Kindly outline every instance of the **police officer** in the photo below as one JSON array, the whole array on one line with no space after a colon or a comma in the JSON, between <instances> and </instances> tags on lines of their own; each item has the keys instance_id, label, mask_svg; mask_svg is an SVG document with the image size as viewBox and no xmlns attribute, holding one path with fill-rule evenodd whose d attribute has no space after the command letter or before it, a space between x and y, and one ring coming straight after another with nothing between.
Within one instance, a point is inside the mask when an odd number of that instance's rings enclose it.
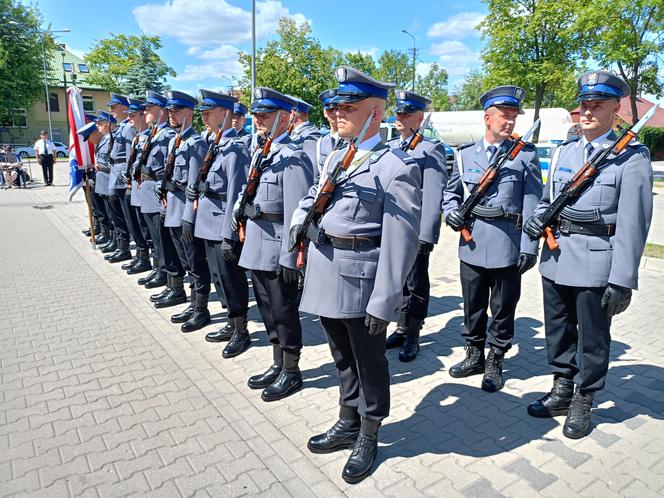
<instances>
[{"instance_id":1,"label":"police officer","mask_svg":"<svg viewBox=\"0 0 664 498\"><path fill-rule=\"evenodd\" d=\"M276 122L272 145L267 156L261 165L260 180L254 200L246 209L246 236L239 263L241 267L250 270L256 301L273 349L273 364L264 373L253 376L247 381L251 389L264 389L260 397L265 401L278 400L290 395L302 386L302 377L299 368L300 352L302 348L302 333L298 308L298 281L299 273L296 267L295 255L288 252L288 237L289 221L299 201L307 192L313 181L312 166L308 156L302 149L293 143L287 133L290 111L296 103L291 98L273 89L259 87L255 89L251 110L253 120L258 135L264 138L271 132ZM236 341L248 346L249 337L237 332L230 341L229 347ZM256 160L263 150L257 150L252 160ZM234 222L238 219L235 213Z\"/></svg>"},{"instance_id":2,"label":"police officer","mask_svg":"<svg viewBox=\"0 0 664 498\"><path fill-rule=\"evenodd\" d=\"M411 144L422 124L426 107L431 103L430 99L405 90L396 90L396 126L401 136L386 143L390 148L405 150L417 162L422 174L422 207L420 227L420 245L415 263L409 274L403 291L404 301L399 318L397 330L389 336L386 342L386 349L400 347L399 360L403 362L413 361L419 350L419 335L428 311L430 292L430 285L428 271L430 254L439 238L442 215L443 192L447 184L447 175L444 145L440 141L424 139L412 149Z\"/></svg>"},{"instance_id":3,"label":"police officer","mask_svg":"<svg viewBox=\"0 0 664 498\"><path fill-rule=\"evenodd\" d=\"M152 269L149 254L149 248L152 244L147 225L140 211L140 200L138 190L138 183L134 178L135 172L150 131L144 117L145 101L128 97L129 106L128 111L129 124L133 127L137 134L132 141L127 158L128 165L123 173L123 178L127 186L124 202L124 213L131 236L136 246L136 256L128 263L120 267L130 275L148 271Z\"/></svg>"},{"instance_id":4,"label":"police officer","mask_svg":"<svg viewBox=\"0 0 664 498\"><path fill-rule=\"evenodd\" d=\"M149 297L152 302L156 302L166 298L168 294L175 294L172 298L179 299L181 284L185 271L181 264L171 237L169 229L165 227L161 218L162 204L160 198L156 197L154 191L163 179L165 163L169 152L169 144L176 133L168 124L167 98L154 91L147 91L146 96L145 120L153 129L154 134L151 141L150 150L145 163L141 165L141 183L139 187L141 211L152 237L154 250L156 254L157 262L153 261L153 266L157 269L156 273L142 283L147 289L167 286L160 292Z\"/></svg>"},{"instance_id":5,"label":"police officer","mask_svg":"<svg viewBox=\"0 0 664 498\"><path fill-rule=\"evenodd\" d=\"M249 163L249 153L234 129L231 118L237 98L209 90L200 90L200 104L203 120L210 132L210 145L213 149L214 158L206 177L198 184L192 183L186 188L188 221L195 219L195 237L202 240L211 277L220 291L218 296L226 298L223 304L228 310L228 321L230 325L220 330L206 335L207 342L229 341L237 330L237 335L247 335L248 287L245 271L238 264L241 247L236 232L231 229L232 208L246 180ZM237 356L245 350L245 343L236 342L223 350L222 355L226 358ZM222 134L216 147L214 143L218 133ZM198 196L198 206L195 210L193 204Z\"/></svg>"},{"instance_id":6,"label":"police officer","mask_svg":"<svg viewBox=\"0 0 664 498\"><path fill-rule=\"evenodd\" d=\"M526 91L516 86L499 86L480 96L480 102L484 109L485 136L477 142L463 145L457 149L452 174L444 195L444 208L447 224L457 232L465 225L471 230L473 240L467 243L461 236L459 243L460 274L464 304L464 325L463 336L466 341L466 359L450 368L449 372L452 377L463 377L484 373L481 388L488 392L498 391L503 387L502 365L505 352L510 348L514 332L515 309L520 296L521 274L533 267L536 261L537 244L521 231L522 221L531 215L542 194L542 180L535 146L527 145L514 160L503 165L496 179L486 192L479 205L474 208L470 220L464 220L458 208L472 189L479 181L488 166L497 156L508 149L517 116L522 113L521 106ZM492 320L487 329L487 309L490 305ZM488 341L490 350L485 363L484 349Z\"/></svg>"},{"instance_id":7,"label":"police officer","mask_svg":"<svg viewBox=\"0 0 664 498\"><path fill-rule=\"evenodd\" d=\"M109 151L111 134L117 121L112 115L103 111L100 111L95 121L97 129L102 136L98 139L92 140L95 145L95 156L96 170L94 191L95 189L95 195L100 197L103 203L106 214L107 214L106 223L102 225L102 233L107 239L106 243L102 244L97 248L103 253L114 253L117 249L117 245L112 213L111 212L108 200L109 186L109 175L111 169Z\"/></svg>"},{"instance_id":8,"label":"police officer","mask_svg":"<svg viewBox=\"0 0 664 498\"><path fill-rule=\"evenodd\" d=\"M96 168L94 162L87 167L85 172L87 179L91 181L91 194L89 200L86 195L86 202L91 204L94 220L94 228L95 238L94 243L100 245L109 242L108 231L104 232L103 227L109 224L108 216L106 212L105 205L102 197L94 192L94 186L96 182ZM95 123L97 119L96 115L89 113L85 113L85 117L86 123L93 123L92 128L96 129ZM91 229L88 227L83 230L83 234L87 237L91 237ZM96 146L97 142L92 142Z\"/></svg>"},{"instance_id":9,"label":"police officer","mask_svg":"<svg viewBox=\"0 0 664 498\"><path fill-rule=\"evenodd\" d=\"M318 97L323 107L323 114L328 122L330 128L329 132L318 139L316 145L316 161L315 165L318 169L317 176L320 178L326 158L334 148L338 145L340 139L337 130L335 106L332 102L337 93L337 88L325 90Z\"/></svg>"},{"instance_id":10,"label":"police officer","mask_svg":"<svg viewBox=\"0 0 664 498\"><path fill-rule=\"evenodd\" d=\"M251 141L251 133L249 133L245 130L246 116L248 110L247 106L240 102L235 102L233 112L232 127L236 130L237 136L241 138L244 145L245 145L248 149Z\"/></svg>"},{"instance_id":11,"label":"police officer","mask_svg":"<svg viewBox=\"0 0 664 498\"><path fill-rule=\"evenodd\" d=\"M633 290L638 288L638 270L652 217L653 203L652 195L653 175L648 148L637 142L633 142L619 155L610 154L590 186L563 210L554 232L559 248L551 251L545 243L541 255L540 272L542 276L546 341L548 361L554 375L553 388L548 394L528 406L528 413L535 417L550 417L567 414L563 430L565 436L575 439L584 437L588 431L594 394L604 387L609 361L611 316L628 308ZM630 95L630 87L617 75L608 71L590 71L579 76L577 100L580 104L580 127L583 135L560 145L553 153L546 189L535 213L540 214L556 199L562 188L594 154L609 147L617 136L612 129L615 116L620 108L620 98ZM523 230L537 241L544 228L539 218L531 217Z\"/></svg>"},{"instance_id":12,"label":"police officer","mask_svg":"<svg viewBox=\"0 0 664 498\"><path fill-rule=\"evenodd\" d=\"M293 131L291 135L291 139L295 144L300 146L307 154L314 168L314 182L318 182L318 169L315 167L316 163L316 145L318 140L321 136L320 130L316 126L309 122L309 112L312 105L297 97L291 97L296 103L291 112L291 119L293 119Z\"/></svg>"},{"instance_id":13,"label":"police officer","mask_svg":"<svg viewBox=\"0 0 664 498\"><path fill-rule=\"evenodd\" d=\"M104 258L113 263L133 259L129 249L129 240L130 234L125 215L124 198L127 185L123 177L125 170L131 144L136 132L127 119L127 113L129 106L129 100L124 96L111 93L111 99L107 104L111 113L119 123L109 138L110 158L109 189L108 204L115 229L117 245L117 250Z\"/></svg>"},{"instance_id":14,"label":"police officer","mask_svg":"<svg viewBox=\"0 0 664 498\"><path fill-rule=\"evenodd\" d=\"M390 377L385 351L386 330L390 321L397 319L402 303L402 289L417 254L421 198L421 174L416 162L399 149L391 149L380 141L379 127L384 114L388 90L395 85L378 81L353 68L342 66L334 71L340 87L334 100L339 134L347 140L357 136L366 123L370 122L351 165L341 177L318 227L310 227L311 240L307 255L308 260L300 309L320 317L340 379L340 418L328 432L311 437L307 446L313 453L327 453L346 448L354 448L341 474L344 480L351 483L359 482L368 475L377 452L377 436L380 423L389 414L390 398L389 391ZM292 219L291 235L295 234L314 201L317 190L316 185L301 202ZM344 157L347 146L329 155L329 170Z\"/></svg>"}]
</instances>

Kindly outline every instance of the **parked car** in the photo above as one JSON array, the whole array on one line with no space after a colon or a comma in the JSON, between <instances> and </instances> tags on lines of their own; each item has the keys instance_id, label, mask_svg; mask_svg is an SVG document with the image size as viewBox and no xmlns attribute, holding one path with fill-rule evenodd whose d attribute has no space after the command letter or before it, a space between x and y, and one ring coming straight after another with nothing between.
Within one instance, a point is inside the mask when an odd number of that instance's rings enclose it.
<instances>
[{"instance_id":1,"label":"parked car","mask_svg":"<svg viewBox=\"0 0 664 498\"><path fill-rule=\"evenodd\" d=\"M23 158L32 157L36 157L34 149L30 146L15 146L16 153ZM61 142L53 142L55 146L56 150L56 158L62 158L67 157L68 153L68 146Z\"/></svg>"},{"instance_id":2,"label":"parked car","mask_svg":"<svg viewBox=\"0 0 664 498\"><path fill-rule=\"evenodd\" d=\"M539 160L543 182L546 183L548 178L549 168L552 154L557 144L553 143L535 143Z\"/></svg>"}]
</instances>

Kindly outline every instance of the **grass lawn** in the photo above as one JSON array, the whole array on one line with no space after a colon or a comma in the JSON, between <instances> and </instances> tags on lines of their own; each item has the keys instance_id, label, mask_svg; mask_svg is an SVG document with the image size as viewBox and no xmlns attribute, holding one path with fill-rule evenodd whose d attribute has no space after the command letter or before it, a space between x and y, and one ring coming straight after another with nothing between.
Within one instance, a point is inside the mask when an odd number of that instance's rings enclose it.
<instances>
[{"instance_id":1,"label":"grass lawn","mask_svg":"<svg viewBox=\"0 0 664 498\"><path fill-rule=\"evenodd\" d=\"M644 256L657 258L664 259L664 245L651 243L647 243L644 252Z\"/></svg>"}]
</instances>

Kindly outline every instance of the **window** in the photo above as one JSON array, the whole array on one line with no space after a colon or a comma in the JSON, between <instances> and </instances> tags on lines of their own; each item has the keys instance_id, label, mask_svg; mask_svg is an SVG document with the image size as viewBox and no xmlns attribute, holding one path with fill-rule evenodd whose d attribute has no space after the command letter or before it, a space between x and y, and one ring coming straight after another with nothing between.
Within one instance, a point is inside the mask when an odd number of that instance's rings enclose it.
<instances>
[{"instance_id":1,"label":"window","mask_svg":"<svg viewBox=\"0 0 664 498\"><path fill-rule=\"evenodd\" d=\"M84 111L89 112L93 112L95 111L94 102L94 98L91 96L82 96L83 105Z\"/></svg>"},{"instance_id":2,"label":"window","mask_svg":"<svg viewBox=\"0 0 664 498\"><path fill-rule=\"evenodd\" d=\"M59 112L59 102L58 95L55 93L50 93L50 111L53 112ZM48 113L48 106L46 106L46 110Z\"/></svg>"},{"instance_id":3,"label":"window","mask_svg":"<svg viewBox=\"0 0 664 498\"><path fill-rule=\"evenodd\" d=\"M89 72L87 64L78 64L78 66L79 72L83 73L87 73Z\"/></svg>"},{"instance_id":4,"label":"window","mask_svg":"<svg viewBox=\"0 0 664 498\"><path fill-rule=\"evenodd\" d=\"M12 114L9 118L2 122L2 126L17 128L27 128L27 117L25 109L13 109Z\"/></svg>"},{"instance_id":5,"label":"window","mask_svg":"<svg viewBox=\"0 0 664 498\"><path fill-rule=\"evenodd\" d=\"M68 72L72 72L73 70L73 64L71 63L63 63L63 67L64 71Z\"/></svg>"}]
</instances>

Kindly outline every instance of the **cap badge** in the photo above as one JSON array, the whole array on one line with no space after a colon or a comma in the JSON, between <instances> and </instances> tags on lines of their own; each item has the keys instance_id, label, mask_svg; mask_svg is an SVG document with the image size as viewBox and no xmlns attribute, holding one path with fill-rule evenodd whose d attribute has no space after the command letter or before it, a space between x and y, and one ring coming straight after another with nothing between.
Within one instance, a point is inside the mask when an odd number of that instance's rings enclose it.
<instances>
[{"instance_id":1,"label":"cap badge","mask_svg":"<svg viewBox=\"0 0 664 498\"><path fill-rule=\"evenodd\" d=\"M405 91L399 91L398 94L398 98L401 100L405 100L406 96Z\"/></svg>"},{"instance_id":2,"label":"cap badge","mask_svg":"<svg viewBox=\"0 0 664 498\"><path fill-rule=\"evenodd\" d=\"M522 89L518 88L515 92L515 98L516 98L520 100L522 99L524 92Z\"/></svg>"},{"instance_id":3,"label":"cap badge","mask_svg":"<svg viewBox=\"0 0 664 498\"><path fill-rule=\"evenodd\" d=\"M345 72L344 68L341 67L336 69L335 73L337 80L341 81L344 80L345 76Z\"/></svg>"},{"instance_id":4,"label":"cap badge","mask_svg":"<svg viewBox=\"0 0 664 498\"><path fill-rule=\"evenodd\" d=\"M598 82L598 73L593 72L588 75L588 82L587 80L588 85L596 85Z\"/></svg>"}]
</instances>

